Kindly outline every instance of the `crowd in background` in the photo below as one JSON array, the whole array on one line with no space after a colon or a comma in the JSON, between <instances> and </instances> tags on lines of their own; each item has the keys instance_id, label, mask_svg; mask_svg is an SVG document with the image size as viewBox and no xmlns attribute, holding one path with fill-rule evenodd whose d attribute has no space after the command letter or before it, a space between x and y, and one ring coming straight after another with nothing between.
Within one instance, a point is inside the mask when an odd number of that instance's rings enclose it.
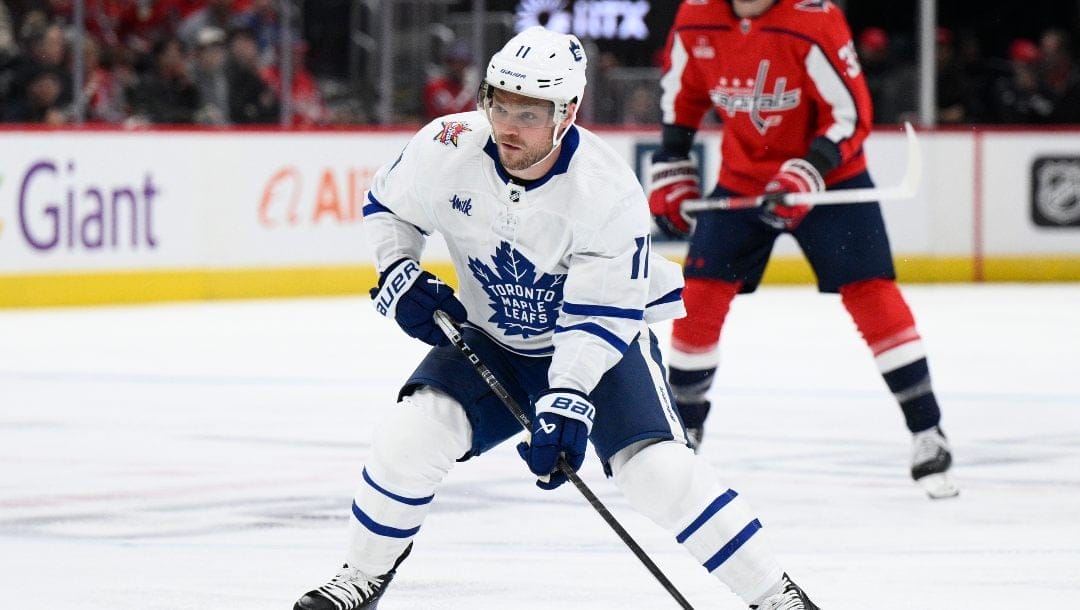
<instances>
[{"instance_id":1,"label":"crowd in background","mask_svg":"<svg viewBox=\"0 0 1080 610\"><path fill-rule=\"evenodd\" d=\"M6 0L0 6L0 121L60 125L72 122L75 101L81 102L87 123L132 125L163 124L241 125L278 123L281 88L278 57L281 26L274 0L87 0L85 18L87 36L83 39L82 88L76 92L73 76L73 3L69 0ZM298 38L292 49L295 57L291 93L294 125L326 124L334 119L321 98L320 89L303 62L307 43Z\"/></svg>"},{"instance_id":2,"label":"crowd in background","mask_svg":"<svg viewBox=\"0 0 1080 610\"><path fill-rule=\"evenodd\" d=\"M195 124L217 126L280 123L282 19L275 0L86 0L82 89L75 92L73 78L73 0L4 0L0 5L0 122L60 125L72 122L77 101L87 123L135 126L151 124ZM1036 39L1016 38L1004 49L983 49L974 32L937 29L937 91L939 124L1080 124L1080 71L1071 31L1057 28L1046 29ZM646 65L628 66L601 48L593 67L591 96L581 114L587 123L655 126L659 121L659 48ZM869 26L854 32L859 55L875 104L877 123L895 123L916 118L918 106L918 69L911 43L881 27ZM342 101L340 70L322 68L328 53L307 53L322 41L297 31L292 44L291 125L365 124L371 118L351 100ZM469 44L459 41L444 46L427 68L428 82L403 82L404 95L423 98L417 113L398 115L396 122L413 122L472 107L479 72Z\"/></svg>"},{"instance_id":3,"label":"crowd in background","mask_svg":"<svg viewBox=\"0 0 1080 610\"><path fill-rule=\"evenodd\" d=\"M1080 74L1069 34L1063 29L1054 28L1044 31L1038 39L1014 38L1001 56L983 54L978 38L971 31L956 35L946 27L936 30L936 70L937 119L940 124L1039 124L1080 122ZM881 123L896 123L915 118L919 92L917 67L914 63L901 61L887 31L878 27L866 27L856 35L858 53L875 106L875 121Z\"/></svg>"}]
</instances>

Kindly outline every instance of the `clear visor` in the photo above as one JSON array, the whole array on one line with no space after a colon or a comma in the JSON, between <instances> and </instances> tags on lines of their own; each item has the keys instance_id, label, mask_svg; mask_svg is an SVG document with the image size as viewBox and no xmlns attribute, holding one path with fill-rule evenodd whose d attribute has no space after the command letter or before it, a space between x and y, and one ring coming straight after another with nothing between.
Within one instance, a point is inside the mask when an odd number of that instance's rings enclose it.
<instances>
[{"instance_id":1,"label":"clear visor","mask_svg":"<svg viewBox=\"0 0 1080 610\"><path fill-rule=\"evenodd\" d=\"M481 96L481 108L487 115L492 124L501 127L507 126L522 129L552 128L555 124L555 102L520 95L500 90L494 87L488 86L485 94Z\"/></svg>"}]
</instances>

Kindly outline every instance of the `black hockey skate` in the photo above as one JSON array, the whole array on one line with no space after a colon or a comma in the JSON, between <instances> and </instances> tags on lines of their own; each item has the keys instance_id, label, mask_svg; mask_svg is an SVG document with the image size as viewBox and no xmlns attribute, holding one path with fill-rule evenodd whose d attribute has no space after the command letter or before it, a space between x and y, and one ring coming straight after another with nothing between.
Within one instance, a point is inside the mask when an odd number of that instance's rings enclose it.
<instances>
[{"instance_id":1,"label":"black hockey skate","mask_svg":"<svg viewBox=\"0 0 1080 610\"><path fill-rule=\"evenodd\" d=\"M957 496L959 491L949 478L948 473L952 463L951 451L947 439L940 428L936 426L927 430L915 433L913 437L911 476L928 494L932 499L939 499Z\"/></svg>"},{"instance_id":2,"label":"black hockey skate","mask_svg":"<svg viewBox=\"0 0 1080 610\"><path fill-rule=\"evenodd\" d=\"M783 578L783 590L763 600L761 604L754 606L750 606L751 610L820 610L798 586L784 573Z\"/></svg>"},{"instance_id":3,"label":"black hockey skate","mask_svg":"<svg viewBox=\"0 0 1080 610\"><path fill-rule=\"evenodd\" d=\"M374 610L396 572L398 567L411 551L412 544L410 544L387 573L379 576L370 576L345 564L339 572L328 583L307 593L295 603L293 610Z\"/></svg>"}]
</instances>

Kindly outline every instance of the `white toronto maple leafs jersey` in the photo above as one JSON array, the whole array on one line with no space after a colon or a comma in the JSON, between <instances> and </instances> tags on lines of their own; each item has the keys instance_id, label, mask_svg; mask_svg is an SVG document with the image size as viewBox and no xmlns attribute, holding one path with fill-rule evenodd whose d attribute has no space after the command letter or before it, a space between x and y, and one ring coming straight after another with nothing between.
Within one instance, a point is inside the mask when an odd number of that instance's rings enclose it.
<instances>
[{"instance_id":1,"label":"white toronto maple leafs jersey","mask_svg":"<svg viewBox=\"0 0 1080 610\"><path fill-rule=\"evenodd\" d=\"M364 206L364 225L380 272L401 258L420 259L426 235L438 231L445 239L459 279L458 295L468 311L468 323L511 351L526 355L552 355L549 385L590 392L648 323L683 315L681 269L669 260L651 254L649 210L640 185L625 161L595 134L573 126L563 140L556 163L547 175L524 186L513 182L500 163L486 117L478 111L444 116L418 131L395 162L378 170Z\"/></svg>"}]
</instances>

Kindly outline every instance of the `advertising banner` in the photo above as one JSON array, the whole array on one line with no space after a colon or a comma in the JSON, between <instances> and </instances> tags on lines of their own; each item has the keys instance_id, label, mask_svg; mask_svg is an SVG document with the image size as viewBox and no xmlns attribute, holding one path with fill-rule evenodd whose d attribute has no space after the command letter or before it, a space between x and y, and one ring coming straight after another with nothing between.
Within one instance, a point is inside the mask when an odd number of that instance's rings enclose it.
<instances>
[{"instance_id":1,"label":"advertising banner","mask_svg":"<svg viewBox=\"0 0 1080 610\"><path fill-rule=\"evenodd\" d=\"M15 131L0 133L0 306L280 295L354 293L374 283L375 275L362 229L363 196L379 166L394 160L413 133L409 131L276 132L272 131ZM881 202L894 253L904 281L964 281L974 279L1080 279L1080 133L942 131L919 134L923 160L921 189L913 200ZM865 149L872 176L880 187L898 183L906 170L905 140L900 130L881 129L868 140ZM653 131L612 130L599 132L633 167L642 181L658 138ZM807 281L808 272L795 241L784 235L777 243L767 281ZM700 132L693 152L708 186L716 180L721 131ZM447 267L446 245L437 236L430 241L424 264ZM686 245L657 238L657 252L679 260Z\"/></svg>"}]
</instances>

